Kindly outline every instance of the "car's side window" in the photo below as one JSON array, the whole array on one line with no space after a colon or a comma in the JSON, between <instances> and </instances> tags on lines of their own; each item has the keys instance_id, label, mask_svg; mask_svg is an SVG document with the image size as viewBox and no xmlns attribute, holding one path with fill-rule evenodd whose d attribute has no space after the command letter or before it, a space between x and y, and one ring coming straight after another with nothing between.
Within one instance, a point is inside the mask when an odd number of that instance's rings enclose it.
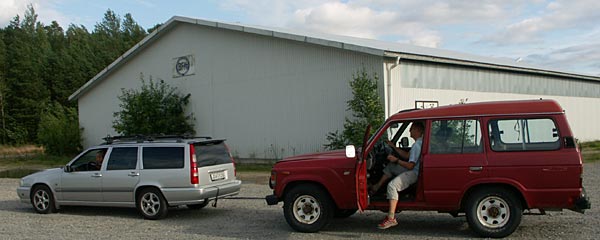
<instances>
[{"instance_id":1,"label":"car's side window","mask_svg":"<svg viewBox=\"0 0 600 240\"><path fill-rule=\"evenodd\" d=\"M96 171L100 170L103 160L107 151L107 148L103 148L101 149L96 149L90 150L81 156L70 165L72 170L75 172L82 171Z\"/></svg>"},{"instance_id":2,"label":"car's side window","mask_svg":"<svg viewBox=\"0 0 600 240\"><path fill-rule=\"evenodd\" d=\"M183 168L185 155L184 154L184 147L143 147L143 151L142 155L143 159L143 169L168 169Z\"/></svg>"},{"instance_id":3,"label":"car's side window","mask_svg":"<svg viewBox=\"0 0 600 240\"><path fill-rule=\"evenodd\" d=\"M431 126L430 137L429 152L433 154L448 154L471 153L481 153L483 150L482 145L482 138L480 122L474 119L460 119L458 120L436 120L432 121Z\"/></svg>"},{"instance_id":4,"label":"car's side window","mask_svg":"<svg viewBox=\"0 0 600 240\"><path fill-rule=\"evenodd\" d=\"M108 158L107 170L125 170L136 169L137 162L138 148L136 147L115 147L111 152L109 159Z\"/></svg>"},{"instance_id":5,"label":"car's side window","mask_svg":"<svg viewBox=\"0 0 600 240\"><path fill-rule=\"evenodd\" d=\"M548 150L555 150L560 148L559 136L557 128L553 120L549 118L539 118L535 119L497 119L489 121L489 132L491 147L493 151L525 151Z\"/></svg>"}]
</instances>

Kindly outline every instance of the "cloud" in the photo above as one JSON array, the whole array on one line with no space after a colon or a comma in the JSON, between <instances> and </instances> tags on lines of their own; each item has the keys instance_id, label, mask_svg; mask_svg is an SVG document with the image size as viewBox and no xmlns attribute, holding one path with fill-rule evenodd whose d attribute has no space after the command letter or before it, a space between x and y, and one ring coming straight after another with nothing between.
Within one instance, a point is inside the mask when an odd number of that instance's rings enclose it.
<instances>
[{"instance_id":1,"label":"cloud","mask_svg":"<svg viewBox=\"0 0 600 240\"><path fill-rule=\"evenodd\" d=\"M539 53L529 55L525 57L525 61L527 61L541 66L545 66L558 69L567 70L580 73L594 75L600 75L600 43L594 43L592 44L580 44Z\"/></svg>"},{"instance_id":2,"label":"cloud","mask_svg":"<svg viewBox=\"0 0 600 240\"><path fill-rule=\"evenodd\" d=\"M544 41L546 35L554 31L568 30L571 31L586 31L590 29L597 28L597 24L600 18L600 11L593 7L598 3L594 0L581 0L577 1L563 0L558 0L547 3L546 7L537 15L526 18L507 26L499 31L485 37L483 41L491 42L500 45L528 43L539 43Z\"/></svg>"},{"instance_id":3,"label":"cloud","mask_svg":"<svg viewBox=\"0 0 600 240\"><path fill-rule=\"evenodd\" d=\"M507 21L516 14L515 8L522 8L528 1L512 0L483 0L476 3L469 1L457 1L443 2L432 0L415 1L411 0L354 0L344 1L322 0L294 1L260 0L253 1L247 0L225 0L220 2L222 8L239 12L249 17L251 21L263 25L274 26L366 38L384 39L394 41L405 42L428 47L440 47L445 39L439 31L453 24L461 24L472 25L502 21Z\"/></svg>"},{"instance_id":4,"label":"cloud","mask_svg":"<svg viewBox=\"0 0 600 240\"><path fill-rule=\"evenodd\" d=\"M64 15L57 10L56 3L60 3L62 0L32 0L28 1L12 0L0 0L0 9L3 9L0 12L0 27L4 27L8 25L10 21L12 21L14 17L19 16L22 18L25 13L29 4L31 4L35 11L38 16L38 20L48 26L52 21L57 21L61 26L65 27L71 23L70 18Z\"/></svg>"}]
</instances>

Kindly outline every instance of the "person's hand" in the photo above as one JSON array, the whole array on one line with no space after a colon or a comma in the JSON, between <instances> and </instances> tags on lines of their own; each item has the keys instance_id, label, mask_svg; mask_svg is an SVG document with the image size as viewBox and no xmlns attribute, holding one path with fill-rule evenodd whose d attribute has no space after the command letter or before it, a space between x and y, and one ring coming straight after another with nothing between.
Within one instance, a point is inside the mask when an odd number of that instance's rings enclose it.
<instances>
[{"instance_id":1,"label":"person's hand","mask_svg":"<svg viewBox=\"0 0 600 240\"><path fill-rule=\"evenodd\" d=\"M394 163L398 161L400 159L391 154L390 153L387 157L387 160L392 163Z\"/></svg>"}]
</instances>

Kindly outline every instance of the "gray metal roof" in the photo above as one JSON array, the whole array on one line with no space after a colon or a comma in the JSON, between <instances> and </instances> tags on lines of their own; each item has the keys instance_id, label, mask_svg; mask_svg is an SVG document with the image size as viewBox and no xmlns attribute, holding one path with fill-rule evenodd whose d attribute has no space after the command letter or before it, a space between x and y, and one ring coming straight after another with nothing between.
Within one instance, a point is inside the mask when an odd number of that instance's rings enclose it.
<instances>
[{"instance_id":1,"label":"gray metal roof","mask_svg":"<svg viewBox=\"0 0 600 240\"><path fill-rule=\"evenodd\" d=\"M536 66L514 61L508 59L487 57L434 48L423 47L407 44L337 35L271 27L256 26L237 23L226 23L178 16L174 16L155 31L150 34L130 49L91 79L69 97L69 100L74 100L90 89L98 82L150 43L167 33L169 29L180 23L186 23L267 36L279 38L359 52L385 57L437 62L452 64L507 70L550 75L585 80L600 81L600 77L592 76Z\"/></svg>"}]
</instances>

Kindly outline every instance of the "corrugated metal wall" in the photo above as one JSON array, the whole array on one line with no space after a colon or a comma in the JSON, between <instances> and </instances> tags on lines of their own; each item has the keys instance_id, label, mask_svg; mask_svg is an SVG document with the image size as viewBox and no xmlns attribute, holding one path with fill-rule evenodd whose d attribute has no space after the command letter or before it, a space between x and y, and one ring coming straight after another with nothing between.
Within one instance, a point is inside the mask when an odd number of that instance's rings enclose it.
<instances>
[{"instance_id":1,"label":"corrugated metal wall","mask_svg":"<svg viewBox=\"0 0 600 240\"><path fill-rule=\"evenodd\" d=\"M197 135L211 135L218 138L227 138L233 154L243 158L278 158L303 153L322 151L328 131L342 130L346 109L346 102L351 96L349 85L353 73L363 67L382 76L382 57L264 36L186 24L181 24L147 48L79 99L80 121L84 130L85 146L99 143L101 137L114 133L111 127L113 119L112 113L118 110L120 88L135 88L140 85L139 78L140 73L162 79L172 86L176 86L184 93L191 93L190 111L195 114ZM173 58L191 54L195 57L195 75L173 78Z\"/></svg>"},{"instance_id":2,"label":"corrugated metal wall","mask_svg":"<svg viewBox=\"0 0 600 240\"><path fill-rule=\"evenodd\" d=\"M392 70L391 77L391 87L390 110L393 113L403 109L414 108L416 101L439 101L440 106L459 103L462 99L471 102L506 100L531 99L545 98L557 100L565 110L572 129L576 137L583 141L587 141L600 139L600 125L592 123L600 117L600 83L521 73L475 68L471 69L464 67L432 63L407 61Z\"/></svg>"}]
</instances>

